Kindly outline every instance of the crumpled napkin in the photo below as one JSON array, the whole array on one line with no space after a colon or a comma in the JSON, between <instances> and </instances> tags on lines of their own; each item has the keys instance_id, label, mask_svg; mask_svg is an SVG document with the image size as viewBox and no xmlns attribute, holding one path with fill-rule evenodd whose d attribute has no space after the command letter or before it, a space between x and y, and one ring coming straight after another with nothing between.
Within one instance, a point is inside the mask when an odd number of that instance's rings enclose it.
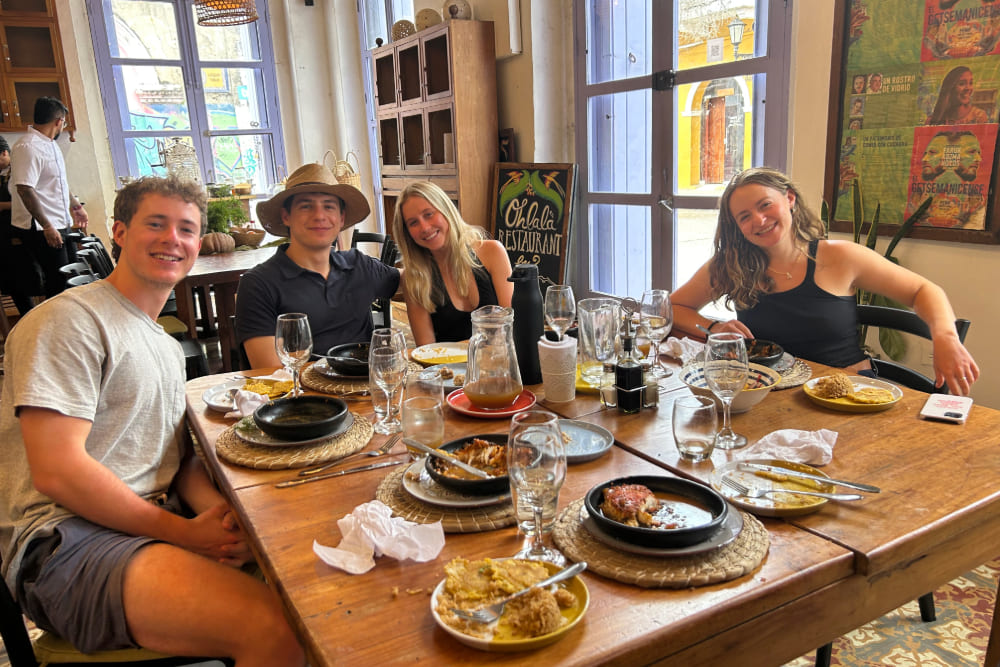
<instances>
[{"instance_id":1,"label":"crumpled napkin","mask_svg":"<svg viewBox=\"0 0 1000 667\"><path fill-rule=\"evenodd\" d=\"M742 459L761 458L772 458L820 466L828 464L832 459L833 449L838 436L837 432L826 429L810 431L791 429L781 429L766 435L749 447L740 451L738 458Z\"/></svg>"},{"instance_id":2,"label":"crumpled napkin","mask_svg":"<svg viewBox=\"0 0 1000 667\"><path fill-rule=\"evenodd\" d=\"M425 562L436 558L444 547L444 531L440 521L430 524L418 524L399 517L392 517L390 508L380 501L376 500L358 506L352 513L337 521L343 538L336 548L324 546L314 541L313 552L327 564L352 574L362 574L375 566L374 556L386 555L400 560L409 559L419 562Z\"/></svg>"},{"instance_id":3,"label":"crumpled napkin","mask_svg":"<svg viewBox=\"0 0 1000 667\"><path fill-rule=\"evenodd\" d=\"M680 360L682 365L686 364L695 359L701 359L703 355L705 344L690 338L685 338L681 339L674 337L668 337L668 339L662 342L660 348L661 353L665 353L672 357Z\"/></svg>"},{"instance_id":4,"label":"crumpled napkin","mask_svg":"<svg viewBox=\"0 0 1000 667\"><path fill-rule=\"evenodd\" d=\"M225 418L235 419L239 419L252 414L256 409L270 400L267 396L253 392L246 391L241 389L236 392L234 396L234 409L225 414ZM287 370L282 368L269 375L263 376L256 376L251 379L282 381L292 381L292 374Z\"/></svg>"}]
</instances>

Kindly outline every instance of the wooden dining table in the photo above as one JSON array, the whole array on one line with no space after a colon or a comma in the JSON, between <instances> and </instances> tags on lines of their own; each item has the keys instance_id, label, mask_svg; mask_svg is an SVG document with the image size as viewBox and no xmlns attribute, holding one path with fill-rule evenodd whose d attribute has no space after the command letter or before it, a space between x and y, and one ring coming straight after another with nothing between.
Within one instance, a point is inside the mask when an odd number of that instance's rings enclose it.
<instances>
[{"instance_id":1,"label":"wooden dining table","mask_svg":"<svg viewBox=\"0 0 1000 667\"><path fill-rule=\"evenodd\" d=\"M426 663L433 664L534 663L568 665L715 665L731 663L766 666L783 664L994 557L1000 536L1000 494L995 475L1000 463L992 435L1000 424L1000 412L976 406L966 425L933 424L916 418L924 396L904 389L904 398L889 411L866 414L838 413L811 404L799 388L773 392L749 413L734 417L734 427L754 440L778 428L829 429L839 432L833 459L823 470L832 476L855 479L882 487L883 492L853 504L830 503L814 514L791 518L760 518L771 540L767 557L756 571L727 582L675 590L642 588L586 572L581 576L590 590L590 607L580 624L556 643L527 654L488 653L464 646L437 627L430 611L430 592L444 576L443 566L453 558L501 557L515 553L523 542L515 527L478 533L448 534L442 554L427 563L379 558L371 571L354 576L324 564L312 551L313 542L335 547L342 538L336 522L374 496L389 467L280 490L273 483L296 476L294 471L251 470L219 460L212 443L233 422L206 408L201 393L232 376L201 377L187 383L188 416L208 465L238 515L268 581L279 594L313 665ZM737 454L716 451L711 461L693 465L679 459L670 430L672 400L690 392L675 376L663 382L659 406L631 416L603 408L595 395L581 395L567 403L547 403L542 387L533 387L540 405L565 417L600 425L614 433L615 444L602 458L571 466L559 498L560 511L600 482L632 474L674 475L708 482L714 469ZM505 430L509 420L482 420L449 412L445 439ZM352 401L351 410L371 418L371 404ZM376 448L386 438L377 434L368 448Z\"/></svg>"},{"instance_id":2,"label":"wooden dining table","mask_svg":"<svg viewBox=\"0 0 1000 667\"><path fill-rule=\"evenodd\" d=\"M212 329L217 334L220 342L223 372L232 371L230 355L233 338L230 322L235 313L236 293L241 275L273 256L275 247L266 247L248 250L199 256L187 276L175 286L177 316L185 325L192 338L199 338L197 319L195 290L200 290L203 296L202 307L206 326L201 335L211 335Z\"/></svg>"}]
</instances>

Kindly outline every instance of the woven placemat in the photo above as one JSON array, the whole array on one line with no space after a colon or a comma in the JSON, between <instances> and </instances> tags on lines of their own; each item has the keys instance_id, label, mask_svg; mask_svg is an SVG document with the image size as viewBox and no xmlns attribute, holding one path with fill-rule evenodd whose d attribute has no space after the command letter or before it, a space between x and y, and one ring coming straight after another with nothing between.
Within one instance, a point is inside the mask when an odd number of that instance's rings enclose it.
<instances>
[{"instance_id":1,"label":"woven placemat","mask_svg":"<svg viewBox=\"0 0 1000 667\"><path fill-rule=\"evenodd\" d=\"M330 378L313 369L314 363L306 367L301 376L301 384L311 390L335 395L353 391L367 390L370 386L368 377L354 379L348 378ZM411 360L408 364L408 371L417 371L423 367Z\"/></svg>"},{"instance_id":2,"label":"woven placemat","mask_svg":"<svg viewBox=\"0 0 1000 667\"><path fill-rule=\"evenodd\" d=\"M763 525L753 516L743 512L743 529L734 541L711 552L690 556L657 558L623 552L603 544L593 537L581 522L582 498L571 503L558 517L553 532L554 542L566 557L576 562L587 561L587 570L614 580L647 588L684 588L708 585L736 579L753 571L761 564L769 548L769 537ZM739 511L734 507L730 506L730 511Z\"/></svg>"},{"instance_id":3,"label":"woven placemat","mask_svg":"<svg viewBox=\"0 0 1000 667\"><path fill-rule=\"evenodd\" d=\"M811 378L812 372L810 366L800 359L796 359L791 367L781 374L781 379L774 389L779 390L796 387L803 384Z\"/></svg>"},{"instance_id":4,"label":"woven placemat","mask_svg":"<svg viewBox=\"0 0 1000 667\"><path fill-rule=\"evenodd\" d=\"M359 451L369 442L374 432L372 425L365 417L353 412L354 423L342 434L313 445L286 447L281 448L262 446L249 443L238 437L233 426L226 429L216 441L216 451L219 457L234 464L257 469L285 469L300 468L329 462Z\"/></svg>"},{"instance_id":5,"label":"woven placemat","mask_svg":"<svg viewBox=\"0 0 1000 667\"><path fill-rule=\"evenodd\" d=\"M376 498L391 508L394 514L408 520L423 524L441 521L445 533L464 533L483 532L507 527L514 524L516 520L512 503L508 502L478 508L452 508L436 506L419 500L410 495L403 486L403 476L406 472L405 468L391 473L380 483L376 493Z\"/></svg>"}]
</instances>

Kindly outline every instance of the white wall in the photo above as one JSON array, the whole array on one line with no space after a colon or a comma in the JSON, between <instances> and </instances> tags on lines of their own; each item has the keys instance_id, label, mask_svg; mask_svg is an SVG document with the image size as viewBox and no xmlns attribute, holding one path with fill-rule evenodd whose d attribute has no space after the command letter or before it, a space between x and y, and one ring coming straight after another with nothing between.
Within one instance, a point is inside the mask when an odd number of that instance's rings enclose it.
<instances>
[{"instance_id":1,"label":"white wall","mask_svg":"<svg viewBox=\"0 0 1000 667\"><path fill-rule=\"evenodd\" d=\"M328 147L342 154L354 149L362 159L362 188L372 195L366 151L367 141L361 93L361 70L353 1L336 0L307 7L299 0L267 0L271 12L288 164L320 160ZM520 0L523 54L502 56L497 65L500 128L514 127L519 161L573 161L572 56L571 0ZM1000 301L989 297L1000 247L906 239L895 250L902 264L937 282L949 293L957 315L973 320L967 343L984 372L972 391L978 402L1000 409L1000 351L989 345L990 331L1000 330ZM814 206L819 204L824 189L825 134L828 112L829 78L832 42L833 2L797 2L794 13L788 168ZM85 8L80 1L56 0L79 133L66 158L71 184L82 195L94 222L110 212L115 188ZM507 24L508 0L474 0L475 18ZM426 7L441 11L438 0L416 0L416 10ZM926 361L928 348L916 352Z\"/></svg>"}]
</instances>

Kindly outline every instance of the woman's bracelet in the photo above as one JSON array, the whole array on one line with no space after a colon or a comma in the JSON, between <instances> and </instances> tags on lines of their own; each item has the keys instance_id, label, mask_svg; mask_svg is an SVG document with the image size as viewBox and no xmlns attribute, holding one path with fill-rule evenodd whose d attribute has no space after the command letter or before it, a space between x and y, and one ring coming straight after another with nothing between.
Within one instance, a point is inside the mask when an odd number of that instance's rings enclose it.
<instances>
[{"instance_id":1,"label":"woman's bracelet","mask_svg":"<svg viewBox=\"0 0 1000 667\"><path fill-rule=\"evenodd\" d=\"M715 326L721 323L721 321L717 320L712 320L710 324L706 327L707 331L711 332Z\"/></svg>"}]
</instances>

